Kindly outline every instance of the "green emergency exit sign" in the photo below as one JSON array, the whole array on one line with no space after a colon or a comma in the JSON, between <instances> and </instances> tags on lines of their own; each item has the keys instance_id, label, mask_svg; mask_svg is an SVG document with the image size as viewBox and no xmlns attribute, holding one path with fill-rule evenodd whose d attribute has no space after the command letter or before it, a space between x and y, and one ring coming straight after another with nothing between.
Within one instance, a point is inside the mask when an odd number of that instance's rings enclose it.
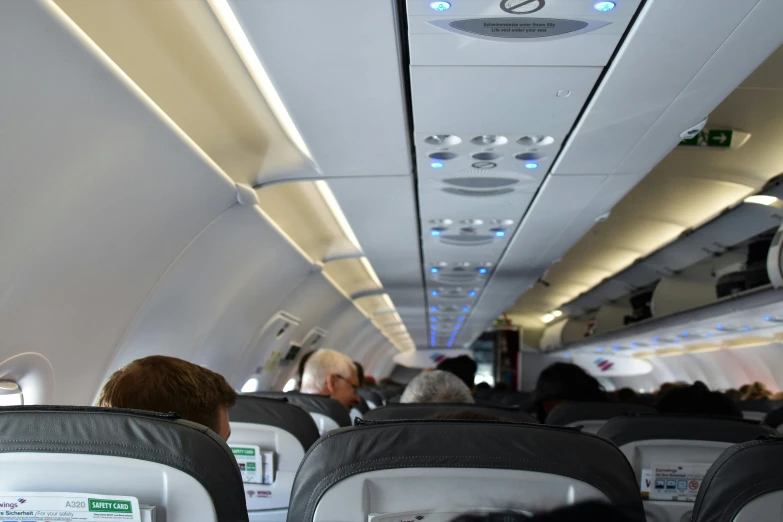
<instances>
[{"instance_id":1,"label":"green emergency exit sign","mask_svg":"<svg viewBox=\"0 0 783 522\"><path fill-rule=\"evenodd\" d=\"M681 141L679 145L687 147L703 147L727 149L730 148L738 148L745 144L750 137L749 133L734 130L720 129L702 130L696 137Z\"/></svg>"}]
</instances>

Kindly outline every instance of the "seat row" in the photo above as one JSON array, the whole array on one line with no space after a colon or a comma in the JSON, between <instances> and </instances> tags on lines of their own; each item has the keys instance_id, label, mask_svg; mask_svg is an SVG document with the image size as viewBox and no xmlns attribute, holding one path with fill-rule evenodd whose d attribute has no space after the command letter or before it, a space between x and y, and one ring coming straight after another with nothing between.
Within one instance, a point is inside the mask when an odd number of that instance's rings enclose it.
<instances>
[{"instance_id":1,"label":"seat row","mask_svg":"<svg viewBox=\"0 0 783 522\"><path fill-rule=\"evenodd\" d=\"M154 507L166 522L203 521L331 521L386 520L422 520L415 517L503 507L533 513L580 501L597 499L628 506L638 522L691 520L698 522L776 520L783 507L783 480L779 476L783 444L772 429L743 420L633 414L607 420L596 435L574 428L522 423L522 416L503 422L431 419L433 412L480 411L481 406L398 405L372 410L377 419L360 421L357 426L338 429L321 437L313 417L288 397L257 397L244 395L230 413L232 434L229 446L203 426L168 415L137 411L60 407L16 407L0 410L0 490L26 499L47 492L68 491L107 496L135 497L140 504ZM0 498L0 520L14 514L3 511L5 498ZM14 503L17 514L35 502Z\"/></svg>"}]
</instances>

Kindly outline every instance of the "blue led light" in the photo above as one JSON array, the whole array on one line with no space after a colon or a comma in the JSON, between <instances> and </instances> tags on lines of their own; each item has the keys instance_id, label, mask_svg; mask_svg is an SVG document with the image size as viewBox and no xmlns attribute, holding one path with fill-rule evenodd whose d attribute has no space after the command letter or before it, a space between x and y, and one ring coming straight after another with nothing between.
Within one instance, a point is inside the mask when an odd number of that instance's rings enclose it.
<instances>
[{"instance_id":1,"label":"blue led light","mask_svg":"<svg viewBox=\"0 0 783 522\"><path fill-rule=\"evenodd\" d=\"M524 166L528 169L532 169L530 170L536 169L540 166L536 163L532 162L530 163L528 163Z\"/></svg>"},{"instance_id":2,"label":"blue led light","mask_svg":"<svg viewBox=\"0 0 783 522\"><path fill-rule=\"evenodd\" d=\"M435 1L430 3L430 6L433 10L442 12L447 10L451 8L451 3L450 3L446 1Z\"/></svg>"},{"instance_id":3,"label":"blue led light","mask_svg":"<svg viewBox=\"0 0 783 522\"><path fill-rule=\"evenodd\" d=\"M462 308L462 312L469 312L470 308L469 306L465 306Z\"/></svg>"},{"instance_id":4,"label":"blue led light","mask_svg":"<svg viewBox=\"0 0 783 522\"><path fill-rule=\"evenodd\" d=\"M744 331L748 332L749 331L752 329L748 326L746 326L745 328L744 326Z\"/></svg>"},{"instance_id":5,"label":"blue led light","mask_svg":"<svg viewBox=\"0 0 783 522\"><path fill-rule=\"evenodd\" d=\"M442 230L440 229L435 228L431 229L431 235L435 237L440 236L442 232Z\"/></svg>"},{"instance_id":6,"label":"blue led light","mask_svg":"<svg viewBox=\"0 0 783 522\"><path fill-rule=\"evenodd\" d=\"M505 230L495 230L494 234L495 234L496 237L504 237L506 234Z\"/></svg>"},{"instance_id":7,"label":"blue led light","mask_svg":"<svg viewBox=\"0 0 783 522\"><path fill-rule=\"evenodd\" d=\"M616 351L619 351L620 349L620 345L614 345L613 349Z\"/></svg>"},{"instance_id":8,"label":"blue led light","mask_svg":"<svg viewBox=\"0 0 783 522\"><path fill-rule=\"evenodd\" d=\"M434 274L439 272L439 268L437 267L432 267L431 269L430 267L430 272Z\"/></svg>"},{"instance_id":9,"label":"blue led light","mask_svg":"<svg viewBox=\"0 0 783 522\"><path fill-rule=\"evenodd\" d=\"M460 317L456 320L460 323L463 323L465 319L464 317Z\"/></svg>"},{"instance_id":10,"label":"blue led light","mask_svg":"<svg viewBox=\"0 0 783 522\"><path fill-rule=\"evenodd\" d=\"M634 341L630 344L632 344L632 346L637 346L638 344L638 342Z\"/></svg>"},{"instance_id":11,"label":"blue led light","mask_svg":"<svg viewBox=\"0 0 783 522\"><path fill-rule=\"evenodd\" d=\"M717 325L716 329L720 331L724 330L724 326L722 325Z\"/></svg>"},{"instance_id":12,"label":"blue led light","mask_svg":"<svg viewBox=\"0 0 783 522\"><path fill-rule=\"evenodd\" d=\"M689 335L689 333L687 332L682 332L681 336L684 337L688 337Z\"/></svg>"},{"instance_id":13,"label":"blue led light","mask_svg":"<svg viewBox=\"0 0 783 522\"><path fill-rule=\"evenodd\" d=\"M768 322L772 321L772 318L769 316L765 316L764 319L764 321Z\"/></svg>"},{"instance_id":14,"label":"blue led light","mask_svg":"<svg viewBox=\"0 0 783 522\"><path fill-rule=\"evenodd\" d=\"M431 322L437 322L438 318L435 316L431 316L430 319Z\"/></svg>"},{"instance_id":15,"label":"blue led light","mask_svg":"<svg viewBox=\"0 0 783 522\"><path fill-rule=\"evenodd\" d=\"M432 296L437 296L439 295L439 291L437 290L433 290L430 292Z\"/></svg>"},{"instance_id":16,"label":"blue led light","mask_svg":"<svg viewBox=\"0 0 783 522\"><path fill-rule=\"evenodd\" d=\"M432 162L431 165L432 168L436 169L440 169L444 167L444 164L440 162Z\"/></svg>"},{"instance_id":17,"label":"blue led light","mask_svg":"<svg viewBox=\"0 0 783 522\"><path fill-rule=\"evenodd\" d=\"M704 335L708 338L712 337L712 334L710 333L708 333Z\"/></svg>"},{"instance_id":18,"label":"blue led light","mask_svg":"<svg viewBox=\"0 0 783 522\"><path fill-rule=\"evenodd\" d=\"M482 267L478 269L478 273L484 275L482 274L486 274L488 272L487 268L483 267Z\"/></svg>"},{"instance_id":19,"label":"blue led light","mask_svg":"<svg viewBox=\"0 0 783 522\"><path fill-rule=\"evenodd\" d=\"M433 306L429 309L431 309L431 311L436 312L439 310L438 306Z\"/></svg>"},{"instance_id":20,"label":"blue led light","mask_svg":"<svg viewBox=\"0 0 783 522\"><path fill-rule=\"evenodd\" d=\"M601 1L594 4L594 8L598 11L603 12L607 12L612 10L616 7L616 3L612 1Z\"/></svg>"},{"instance_id":21,"label":"blue led light","mask_svg":"<svg viewBox=\"0 0 783 522\"><path fill-rule=\"evenodd\" d=\"M679 343L681 340L679 338L675 338L674 341L675 343Z\"/></svg>"},{"instance_id":22,"label":"blue led light","mask_svg":"<svg viewBox=\"0 0 783 522\"><path fill-rule=\"evenodd\" d=\"M658 337L654 337L654 342L659 342L660 340L660 338Z\"/></svg>"},{"instance_id":23,"label":"blue led light","mask_svg":"<svg viewBox=\"0 0 783 522\"><path fill-rule=\"evenodd\" d=\"M457 324L454 326L455 330L456 330L460 329L462 325L461 324Z\"/></svg>"},{"instance_id":24,"label":"blue led light","mask_svg":"<svg viewBox=\"0 0 783 522\"><path fill-rule=\"evenodd\" d=\"M600 353L603 353L604 352L604 348L603 347L599 347L597 351Z\"/></svg>"},{"instance_id":25,"label":"blue led light","mask_svg":"<svg viewBox=\"0 0 783 522\"><path fill-rule=\"evenodd\" d=\"M477 295L477 292L474 290L473 290L469 292L469 296L471 296L472 297Z\"/></svg>"},{"instance_id":26,"label":"blue led light","mask_svg":"<svg viewBox=\"0 0 783 522\"><path fill-rule=\"evenodd\" d=\"M564 353L564 358L569 359L571 358L571 355L567 353L565 355Z\"/></svg>"}]
</instances>

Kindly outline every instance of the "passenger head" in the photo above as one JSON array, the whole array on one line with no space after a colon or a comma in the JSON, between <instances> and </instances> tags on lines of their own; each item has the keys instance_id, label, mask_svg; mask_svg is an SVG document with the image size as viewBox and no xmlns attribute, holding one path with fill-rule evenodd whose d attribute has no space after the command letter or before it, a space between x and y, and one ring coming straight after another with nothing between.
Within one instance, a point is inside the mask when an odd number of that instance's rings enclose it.
<instances>
[{"instance_id":1,"label":"passenger head","mask_svg":"<svg viewBox=\"0 0 783 522\"><path fill-rule=\"evenodd\" d=\"M355 361L354 360L355 369L356 367L357 376L357 380L359 384L359 387L363 387L365 384L365 379L364 370L363 366L359 363Z\"/></svg>"},{"instance_id":2,"label":"passenger head","mask_svg":"<svg viewBox=\"0 0 783 522\"><path fill-rule=\"evenodd\" d=\"M734 402L739 402L741 399L741 395L739 390L735 389L729 389L724 392L725 396Z\"/></svg>"},{"instance_id":3,"label":"passenger head","mask_svg":"<svg viewBox=\"0 0 783 522\"><path fill-rule=\"evenodd\" d=\"M574 364L566 363L554 363L541 372L538 379L535 392L535 404L538 417L540 422L544 422L548 413L558 405L564 402L604 402L608 401L606 394L598 381L587 373L580 367Z\"/></svg>"},{"instance_id":4,"label":"passenger head","mask_svg":"<svg viewBox=\"0 0 783 522\"><path fill-rule=\"evenodd\" d=\"M750 401L753 400L768 400L772 395L764 383L757 381L749 386L745 394L743 395L742 400Z\"/></svg>"},{"instance_id":5,"label":"passenger head","mask_svg":"<svg viewBox=\"0 0 783 522\"><path fill-rule=\"evenodd\" d=\"M489 384L489 383L483 381L479 383L475 386L476 391L481 390L491 391L493 389L492 388Z\"/></svg>"},{"instance_id":6,"label":"passenger head","mask_svg":"<svg viewBox=\"0 0 783 522\"><path fill-rule=\"evenodd\" d=\"M683 386L670 390L658 403L657 408L659 413L695 415L702 415L725 416L742 418L742 413L737 405L722 393L710 391L704 383L698 381L690 386Z\"/></svg>"},{"instance_id":7,"label":"passenger head","mask_svg":"<svg viewBox=\"0 0 783 522\"><path fill-rule=\"evenodd\" d=\"M230 429L227 410L235 404L237 395L235 391L222 376L208 369L181 359L164 356L150 356L132 362L115 372L109 379L101 391L98 400L98 406L103 407L136 409L163 413L174 412L184 419L207 426L225 440L230 436Z\"/></svg>"},{"instance_id":8,"label":"passenger head","mask_svg":"<svg viewBox=\"0 0 783 522\"><path fill-rule=\"evenodd\" d=\"M615 506L603 502L589 501L564 507L545 513L537 514L531 517L520 513L509 512L468 515L462 515L455 518L450 522L580 522L592 520L599 520L603 522L629 522L637 519L636 512L633 508L627 508Z\"/></svg>"},{"instance_id":9,"label":"passenger head","mask_svg":"<svg viewBox=\"0 0 783 522\"><path fill-rule=\"evenodd\" d=\"M477 369L477 365L474 360L466 355L463 355L458 357L447 359L438 364L437 369L454 374L462 380L468 388L472 390L474 385L475 376Z\"/></svg>"},{"instance_id":10,"label":"passenger head","mask_svg":"<svg viewBox=\"0 0 783 522\"><path fill-rule=\"evenodd\" d=\"M615 395L618 402L624 403L633 401L637 399L639 395L632 389L627 387L616 391Z\"/></svg>"},{"instance_id":11,"label":"passenger head","mask_svg":"<svg viewBox=\"0 0 783 522\"><path fill-rule=\"evenodd\" d=\"M470 404L474 402L470 389L456 376L448 372L437 370L432 372L420 374L412 380L405 389L400 400L401 403L461 403Z\"/></svg>"},{"instance_id":12,"label":"passenger head","mask_svg":"<svg viewBox=\"0 0 783 522\"><path fill-rule=\"evenodd\" d=\"M298 386L300 390L302 385L305 366L310 357L316 352L311 351L304 354L301 358L299 362L298 369Z\"/></svg>"},{"instance_id":13,"label":"passenger head","mask_svg":"<svg viewBox=\"0 0 783 522\"><path fill-rule=\"evenodd\" d=\"M495 392L496 391L504 392L509 391L510 387L509 386L506 382L500 381L498 382L497 382L494 388Z\"/></svg>"},{"instance_id":14,"label":"passenger head","mask_svg":"<svg viewBox=\"0 0 783 522\"><path fill-rule=\"evenodd\" d=\"M327 395L341 402L349 410L361 401L356 391L359 386L355 364L349 357L337 351L326 349L319 349L311 355L304 368L301 392L306 393Z\"/></svg>"},{"instance_id":15,"label":"passenger head","mask_svg":"<svg viewBox=\"0 0 783 522\"><path fill-rule=\"evenodd\" d=\"M669 382L664 382L659 388L655 395L656 397L656 403L661 401L664 396L671 391L678 388L683 386L681 384Z\"/></svg>"}]
</instances>

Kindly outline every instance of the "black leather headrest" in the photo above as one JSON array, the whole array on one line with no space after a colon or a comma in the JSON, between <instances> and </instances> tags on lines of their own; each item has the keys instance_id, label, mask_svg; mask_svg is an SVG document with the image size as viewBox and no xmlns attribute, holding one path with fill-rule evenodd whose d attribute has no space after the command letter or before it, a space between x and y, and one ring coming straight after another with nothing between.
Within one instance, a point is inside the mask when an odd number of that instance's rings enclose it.
<instances>
[{"instance_id":1,"label":"black leather headrest","mask_svg":"<svg viewBox=\"0 0 783 522\"><path fill-rule=\"evenodd\" d=\"M455 414L463 412L495 417L503 421L526 423L538 423L533 417L514 408L505 408L498 406L491 406L470 404L411 403L413 404L391 404L368 412L363 418L368 421L413 420L431 419L440 414Z\"/></svg>"},{"instance_id":2,"label":"black leather headrest","mask_svg":"<svg viewBox=\"0 0 783 522\"><path fill-rule=\"evenodd\" d=\"M398 422L362 422L355 427L336 430L318 440L304 458L294 482L288 516L288 521L311 522L320 498L342 480L361 473L386 469L413 468L476 468L533 471L564 476L589 484L603 492L611 503L631 506L636 515L630 522L645 522L645 516L634 471L621 451L607 440L569 428L559 428L539 425L510 423L430 420Z\"/></svg>"},{"instance_id":3,"label":"black leather headrest","mask_svg":"<svg viewBox=\"0 0 783 522\"><path fill-rule=\"evenodd\" d=\"M780 470L783 459L783 439L776 438L748 442L730 447L714 462L704 479L698 493L691 521L696 522L730 522L734 520L739 510L747 503L757 497L767 493L783 490L783 475Z\"/></svg>"},{"instance_id":4,"label":"black leather headrest","mask_svg":"<svg viewBox=\"0 0 783 522\"><path fill-rule=\"evenodd\" d=\"M64 453L121 457L153 462L179 470L195 478L210 494L219 522L246 522L248 518L245 503L243 482L235 459L225 442L205 426L180 419L177 415L129 410L83 407L51 406L21 406L0 408L0 453Z\"/></svg>"},{"instance_id":5,"label":"black leather headrest","mask_svg":"<svg viewBox=\"0 0 783 522\"><path fill-rule=\"evenodd\" d=\"M600 402L566 402L555 407L548 415L546 419L546 424L562 426L568 425L579 421L598 420L606 420L629 413L655 413L655 409L644 405L624 403Z\"/></svg>"},{"instance_id":6,"label":"black leather headrest","mask_svg":"<svg viewBox=\"0 0 783 522\"><path fill-rule=\"evenodd\" d=\"M318 413L326 416L332 419L341 427L351 426L351 421L349 412L342 403L327 396L312 394L307 394L296 392L273 392L254 392L246 395L258 397L274 398L278 399L285 398L291 403L301 407L311 413Z\"/></svg>"},{"instance_id":7,"label":"black leather headrest","mask_svg":"<svg viewBox=\"0 0 783 522\"><path fill-rule=\"evenodd\" d=\"M310 414L302 408L289 402L286 398L276 399L239 395L236 404L229 412L229 418L231 422L237 422L257 424L272 426L285 430L295 436L306 452L310 447L320 436L318 429Z\"/></svg>"},{"instance_id":8,"label":"black leather headrest","mask_svg":"<svg viewBox=\"0 0 783 522\"><path fill-rule=\"evenodd\" d=\"M599 431L598 435L607 438L619 446L642 440L671 439L711 441L735 444L753 440L763 436L775 435L777 433L772 428L738 418L676 415L629 415L610 419Z\"/></svg>"}]
</instances>

